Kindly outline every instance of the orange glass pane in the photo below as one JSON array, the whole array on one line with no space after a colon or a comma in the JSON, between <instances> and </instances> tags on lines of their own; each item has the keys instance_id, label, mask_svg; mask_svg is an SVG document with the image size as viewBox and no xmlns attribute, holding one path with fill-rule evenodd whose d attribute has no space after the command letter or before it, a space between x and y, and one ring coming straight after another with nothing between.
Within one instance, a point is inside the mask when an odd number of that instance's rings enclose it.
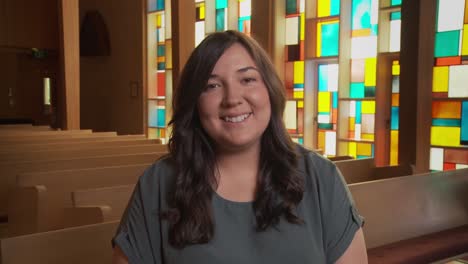
<instances>
[{"instance_id":1,"label":"orange glass pane","mask_svg":"<svg viewBox=\"0 0 468 264\"><path fill-rule=\"evenodd\" d=\"M456 65L460 65L461 63L461 56L458 56L454 57L446 57L436 58L436 61L435 66L443 66Z\"/></svg>"},{"instance_id":2,"label":"orange glass pane","mask_svg":"<svg viewBox=\"0 0 468 264\"><path fill-rule=\"evenodd\" d=\"M432 108L432 118L461 118L461 102L453 101L433 101Z\"/></svg>"},{"instance_id":3,"label":"orange glass pane","mask_svg":"<svg viewBox=\"0 0 468 264\"><path fill-rule=\"evenodd\" d=\"M393 93L395 94L392 94L392 106L399 106L399 92L397 95L397 93Z\"/></svg>"}]
</instances>

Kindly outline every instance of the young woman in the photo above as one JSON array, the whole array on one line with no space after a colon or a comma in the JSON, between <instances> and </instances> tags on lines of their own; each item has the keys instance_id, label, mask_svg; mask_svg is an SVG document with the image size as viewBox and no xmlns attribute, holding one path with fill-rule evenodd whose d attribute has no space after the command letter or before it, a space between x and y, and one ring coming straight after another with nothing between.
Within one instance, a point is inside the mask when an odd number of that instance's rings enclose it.
<instances>
[{"instance_id":1,"label":"young woman","mask_svg":"<svg viewBox=\"0 0 468 264\"><path fill-rule=\"evenodd\" d=\"M239 32L227 31L210 35L194 50L183 71L173 100L172 134L169 143L169 155L153 164L140 178L114 239L114 263L210 263L368 263L362 229L362 223L342 176L333 164L319 155L294 144L287 133L282 118L285 102L284 87L267 55L255 41Z\"/></svg>"}]
</instances>

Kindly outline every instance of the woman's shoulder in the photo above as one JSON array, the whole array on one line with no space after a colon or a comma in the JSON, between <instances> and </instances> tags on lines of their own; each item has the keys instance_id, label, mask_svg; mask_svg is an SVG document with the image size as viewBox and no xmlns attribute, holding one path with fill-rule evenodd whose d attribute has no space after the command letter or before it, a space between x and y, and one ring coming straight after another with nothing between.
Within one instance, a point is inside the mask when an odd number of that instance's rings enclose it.
<instances>
[{"instance_id":1,"label":"woman's shoulder","mask_svg":"<svg viewBox=\"0 0 468 264\"><path fill-rule=\"evenodd\" d=\"M296 150L298 154L299 167L300 171L302 169L311 169L311 167L314 169L318 170L327 169L333 169L336 167L334 163L319 153L315 151L298 144L296 147Z\"/></svg>"},{"instance_id":2,"label":"woman's shoulder","mask_svg":"<svg viewBox=\"0 0 468 264\"><path fill-rule=\"evenodd\" d=\"M168 188L175 176L173 161L170 155L165 155L156 161L150 166L146 168L142 175L140 177L138 183L142 186L150 187L154 191L155 186L160 190Z\"/></svg>"}]
</instances>

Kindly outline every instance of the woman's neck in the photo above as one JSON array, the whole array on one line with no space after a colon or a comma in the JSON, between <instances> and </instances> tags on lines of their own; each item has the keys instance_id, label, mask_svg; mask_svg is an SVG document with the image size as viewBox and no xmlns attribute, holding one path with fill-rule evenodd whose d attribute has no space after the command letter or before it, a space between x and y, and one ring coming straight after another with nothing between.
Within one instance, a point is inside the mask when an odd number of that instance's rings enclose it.
<instances>
[{"instance_id":1,"label":"woman's neck","mask_svg":"<svg viewBox=\"0 0 468 264\"><path fill-rule=\"evenodd\" d=\"M219 154L217 156L217 165L218 169L217 174L218 184L217 193L226 199L241 202L250 201L254 200L259 168L260 152L260 148L251 148L249 149L237 152L230 152Z\"/></svg>"}]
</instances>

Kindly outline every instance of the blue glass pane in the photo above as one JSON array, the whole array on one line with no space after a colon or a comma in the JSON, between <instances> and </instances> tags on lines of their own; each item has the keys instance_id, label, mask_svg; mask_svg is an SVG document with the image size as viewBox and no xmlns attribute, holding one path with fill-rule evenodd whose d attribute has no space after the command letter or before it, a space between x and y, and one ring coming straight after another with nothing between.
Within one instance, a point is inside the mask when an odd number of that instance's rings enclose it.
<instances>
[{"instance_id":1,"label":"blue glass pane","mask_svg":"<svg viewBox=\"0 0 468 264\"><path fill-rule=\"evenodd\" d=\"M321 129L328 130L332 130L333 128L333 124L329 123L318 123L318 128Z\"/></svg>"},{"instance_id":2,"label":"blue glass pane","mask_svg":"<svg viewBox=\"0 0 468 264\"><path fill-rule=\"evenodd\" d=\"M328 91L328 69L327 65L319 65L318 68L318 90L321 91Z\"/></svg>"},{"instance_id":3,"label":"blue glass pane","mask_svg":"<svg viewBox=\"0 0 468 264\"><path fill-rule=\"evenodd\" d=\"M391 130L398 130L399 128L399 107L392 106L391 111Z\"/></svg>"},{"instance_id":4,"label":"blue glass pane","mask_svg":"<svg viewBox=\"0 0 468 264\"><path fill-rule=\"evenodd\" d=\"M375 86L366 86L365 89L364 96L367 97L375 97Z\"/></svg>"},{"instance_id":5,"label":"blue glass pane","mask_svg":"<svg viewBox=\"0 0 468 264\"><path fill-rule=\"evenodd\" d=\"M157 65L157 69L160 70L165 70L165 62L159 62Z\"/></svg>"},{"instance_id":6,"label":"blue glass pane","mask_svg":"<svg viewBox=\"0 0 468 264\"><path fill-rule=\"evenodd\" d=\"M332 107L333 109L337 109L338 107L338 92L332 92Z\"/></svg>"},{"instance_id":7,"label":"blue glass pane","mask_svg":"<svg viewBox=\"0 0 468 264\"><path fill-rule=\"evenodd\" d=\"M459 54L459 48L460 40L459 42L460 35L460 31L458 30L454 30L456 31L437 32L436 34L435 41L435 57L441 57L458 56Z\"/></svg>"},{"instance_id":8,"label":"blue glass pane","mask_svg":"<svg viewBox=\"0 0 468 264\"><path fill-rule=\"evenodd\" d=\"M402 4L402 0L391 0L391 6L401 5Z\"/></svg>"},{"instance_id":9,"label":"blue glass pane","mask_svg":"<svg viewBox=\"0 0 468 264\"><path fill-rule=\"evenodd\" d=\"M461 144L466 145L468 145L468 101L463 101L462 104L461 126Z\"/></svg>"},{"instance_id":10,"label":"blue glass pane","mask_svg":"<svg viewBox=\"0 0 468 264\"><path fill-rule=\"evenodd\" d=\"M227 0L216 0L216 9L227 8Z\"/></svg>"},{"instance_id":11,"label":"blue glass pane","mask_svg":"<svg viewBox=\"0 0 468 264\"><path fill-rule=\"evenodd\" d=\"M460 127L460 119L446 119L434 118L436 119L432 119L432 125L435 126L453 127Z\"/></svg>"},{"instance_id":12,"label":"blue glass pane","mask_svg":"<svg viewBox=\"0 0 468 264\"><path fill-rule=\"evenodd\" d=\"M165 109L157 109L157 126L160 127L165 127Z\"/></svg>"},{"instance_id":13,"label":"blue glass pane","mask_svg":"<svg viewBox=\"0 0 468 264\"><path fill-rule=\"evenodd\" d=\"M363 98L365 94L365 90L364 83L351 83L350 88L350 97L353 98Z\"/></svg>"},{"instance_id":14,"label":"blue glass pane","mask_svg":"<svg viewBox=\"0 0 468 264\"><path fill-rule=\"evenodd\" d=\"M401 20L401 12L392 12L390 18L392 20Z\"/></svg>"},{"instance_id":15,"label":"blue glass pane","mask_svg":"<svg viewBox=\"0 0 468 264\"><path fill-rule=\"evenodd\" d=\"M159 45L157 48L157 56L165 56L165 45Z\"/></svg>"},{"instance_id":16,"label":"blue glass pane","mask_svg":"<svg viewBox=\"0 0 468 264\"><path fill-rule=\"evenodd\" d=\"M352 3L352 30L357 29L366 29L371 28L371 0L353 0Z\"/></svg>"},{"instance_id":17,"label":"blue glass pane","mask_svg":"<svg viewBox=\"0 0 468 264\"><path fill-rule=\"evenodd\" d=\"M286 0L286 15L295 14L299 13L298 12L297 0Z\"/></svg>"},{"instance_id":18,"label":"blue glass pane","mask_svg":"<svg viewBox=\"0 0 468 264\"><path fill-rule=\"evenodd\" d=\"M304 88L304 84L302 83L296 83L298 84L294 84L293 87L296 88Z\"/></svg>"},{"instance_id":19,"label":"blue glass pane","mask_svg":"<svg viewBox=\"0 0 468 264\"><path fill-rule=\"evenodd\" d=\"M244 21L247 21L251 19L251 17L249 16L247 17L240 17L238 21L238 31L243 32L244 32Z\"/></svg>"},{"instance_id":20,"label":"blue glass pane","mask_svg":"<svg viewBox=\"0 0 468 264\"><path fill-rule=\"evenodd\" d=\"M216 9L216 31L224 31L225 29L225 9Z\"/></svg>"},{"instance_id":21,"label":"blue glass pane","mask_svg":"<svg viewBox=\"0 0 468 264\"><path fill-rule=\"evenodd\" d=\"M157 11L161 11L165 9L165 0L157 0L157 5L156 9Z\"/></svg>"},{"instance_id":22,"label":"blue glass pane","mask_svg":"<svg viewBox=\"0 0 468 264\"><path fill-rule=\"evenodd\" d=\"M304 141L303 143L303 138L299 138L298 140L299 144L303 145Z\"/></svg>"},{"instance_id":23,"label":"blue glass pane","mask_svg":"<svg viewBox=\"0 0 468 264\"><path fill-rule=\"evenodd\" d=\"M361 101L356 101L355 108L355 124L361 124L361 114L362 110L361 112L362 106L360 105L362 105Z\"/></svg>"},{"instance_id":24,"label":"blue glass pane","mask_svg":"<svg viewBox=\"0 0 468 264\"><path fill-rule=\"evenodd\" d=\"M322 24L322 29L321 27L322 32L321 39L322 44L321 47L321 55L324 56L337 56L339 51L339 23L334 23L332 24Z\"/></svg>"},{"instance_id":25,"label":"blue glass pane","mask_svg":"<svg viewBox=\"0 0 468 264\"><path fill-rule=\"evenodd\" d=\"M340 13L340 0L331 0L330 3L330 15L332 16L339 15Z\"/></svg>"}]
</instances>

